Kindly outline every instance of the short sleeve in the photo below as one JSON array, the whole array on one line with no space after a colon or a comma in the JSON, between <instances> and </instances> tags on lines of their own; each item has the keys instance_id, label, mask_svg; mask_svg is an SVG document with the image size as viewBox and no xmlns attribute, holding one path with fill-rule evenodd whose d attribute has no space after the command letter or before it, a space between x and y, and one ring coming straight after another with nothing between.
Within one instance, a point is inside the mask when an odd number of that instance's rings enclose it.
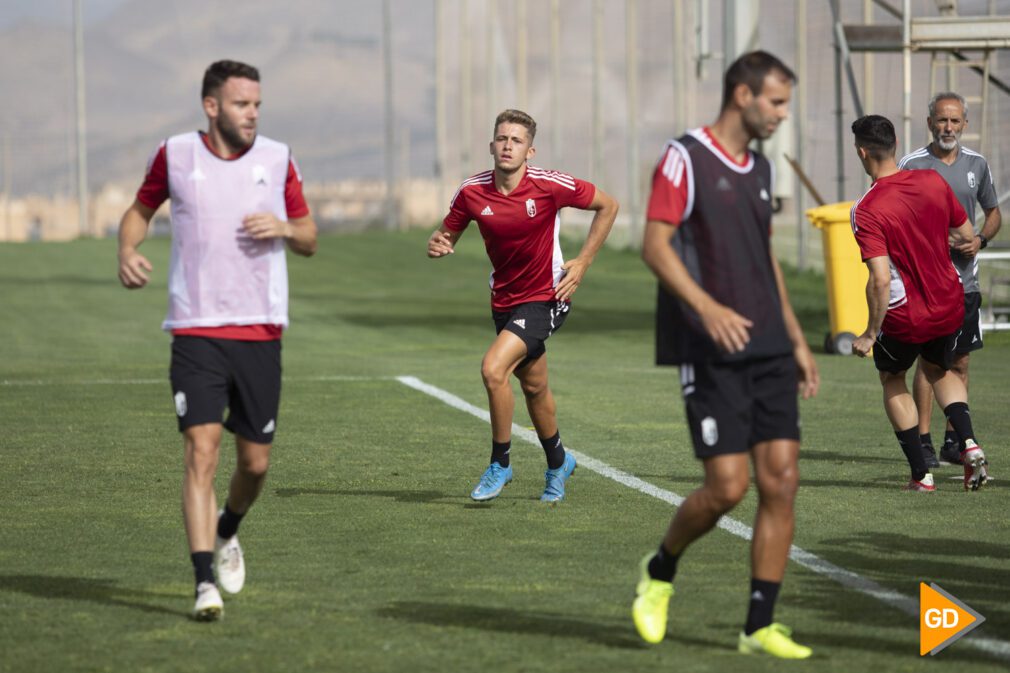
<instances>
[{"instance_id":1,"label":"short sleeve","mask_svg":"<svg viewBox=\"0 0 1010 673\"><path fill-rule=\"evenodd\" d=\"M690 189L690 182L692 178L688 155L679 144L670 143L654 170L650 195L645 219L664 222L677 226L689 215Z\"/></svg>"},{"instance_id":2,"label":"short sleeve","mask_svg":"<svg viewBox=\"0 0 1010 673\"><path fill-rule=\"evenodd\" d=\"M285 198L286 214L289 219L296 219L308 216L310 212L303 193L303 183L302 176L292 155L289 160L288 170L285 185Z\"/></svg>"},{"instance_id":3,"label":"short sleeve","mask_svg":"<svg viewBox=\"0 0 1010 673\"><path fill-rule=\"evenodd\" d=\"M554 194L555 203L558 209L565 207L574 207L580 209L587 209L595 197L596 189L595 184L557 172L557 179L548 181Z\"/></svg>"},{"instance_id":4,"label":"short sleeve","mask_svg":"<svg viewBox=\"0 0 1010 673\"><path fill-rule=\"evenodd\" d=\"M861 253L861 257L864 262L869 259L888 255L885 236L882 228L873 213L864 208L860 208L858 203L851 211L851 222L856 241Z\"/></svg>"},{"instance_id":5,"label":"short sleeve","mask_svg":"<svg viewBox=\"0 0 1010 673\"><path fill-rule=\"evenodd\" d=\"M998 198L988 163L983 160L982 163L983 166L976 195L978 203L984 210L988 210L997 207L999 202Z\"/></svg>"},{"instance_id":6,"label":"short sleeve","mask_svg":"<svg viewBox=\"0 0 1010 673\"><path fill-rule=\"evenodd\" d=\"M149 158L144 180L136 195L136 199L147 207L155 210L169 198L169 191L166 142L162 141Z\"/></svg>"},{"instance_id":7,"label":"short sleeve","mask_svg":"<svg viewBox=\"0 0 1010 673\"><path fill-rule=\"evenodd\" d=\"M446 229L455 232L461 232L465 230L472 218L466 208L466 201L462 186L454 196L450 204L449 211L443 220L443 224Z\"/></svg>"}]
</instances>

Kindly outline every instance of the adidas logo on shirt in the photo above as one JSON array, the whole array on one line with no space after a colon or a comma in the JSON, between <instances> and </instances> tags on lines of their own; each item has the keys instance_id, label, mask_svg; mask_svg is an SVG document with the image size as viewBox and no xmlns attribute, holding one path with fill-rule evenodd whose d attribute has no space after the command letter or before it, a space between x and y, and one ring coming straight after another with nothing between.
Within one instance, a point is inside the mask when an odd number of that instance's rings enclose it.
<instances>
[{"instance_id":1,"label":"adidas logo on shirt","mask_svg":"<svg viewBox=\"0 0 1010 673\"><path fill-rule=\"evenodd\" d=\"M516 319L512 322L520 327L520 328L525 329L525 319Z\"/></svg>"},{"instance_id":2,"label":"adidas logo on shirt","mask_svg":"<svg viewBox=\"0 0 1010 673\"><path fill-rule=\"evenodd\" d=\"M489 205L485 206L485 207L481 213L482 216L489 216L494 214L490 206Z\"/></svg>"},{"instance_id":3,"label":"adidas logo on shirt","mask_svg":"<svg viewBox=\"0 0 1010 673\"><path fill-rule=\"evenodd\" d=\"M716 186L718 190L723 191L728 191L733 190L728 180L724 176L720 176Z\"/></svg>"}]
</instances>

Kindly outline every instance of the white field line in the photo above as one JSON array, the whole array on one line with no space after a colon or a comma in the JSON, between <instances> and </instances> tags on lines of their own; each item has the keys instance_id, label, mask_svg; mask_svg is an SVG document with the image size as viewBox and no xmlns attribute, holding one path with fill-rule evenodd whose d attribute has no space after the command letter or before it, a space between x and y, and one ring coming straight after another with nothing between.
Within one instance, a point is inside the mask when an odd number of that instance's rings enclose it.
<instances>
[{"instance_id":1,"label":"white field line","mask_svg":"<svg viewBox=\"0 0 1010 673\"><path fill-rule=\"evenodd\" d=\"M919 603L918 598L908 596L882 586L854 572L842 568L794 545L790 549L790 558L800 565L816 573L823 575L847 588L863 593L918 619L919 613ZM585 454L565 446L574 455L579 465L616 482L677 507L684 501L683 497L671 491L661 488ZM450 406L490 423L489 412L477 407L446 391L410 376L400 376L395 379L405 385L433 397ZM1001 658L1010 660L1010 642L992 638L982 638L969 634L962 641L978 649ZM746 540L751 540L753 531L751 527L728 516L722 516L717 527ZM535 432L513 424L512 429L513 434L536 446L541 446Z\"/></svg>"}]
</instances>

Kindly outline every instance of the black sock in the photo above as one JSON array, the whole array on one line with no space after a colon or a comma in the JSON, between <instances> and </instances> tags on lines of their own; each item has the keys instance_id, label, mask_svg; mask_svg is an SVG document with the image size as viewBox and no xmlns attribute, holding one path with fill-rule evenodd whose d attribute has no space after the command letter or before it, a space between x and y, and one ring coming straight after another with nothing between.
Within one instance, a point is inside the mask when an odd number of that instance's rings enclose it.
<instances>
[{"instance_id":1,"label":"black sock","mask_svg":"<svg viewBox=\"0 0 1010 673\"><path fill-rule=\"evenodd\" d=\"M191 559L194 569L195 577L195 581L197 585L203 582L215 583L213 571L213 551L191 552Z\"/></svg>"},{"instance_id":2,"label":"black sock","mask_svg":"<svg viewBox=\"0 0 1010 673\"><path fill-rule=\"evenodd\" d=\"M237 532L240 523L244 515L233 512L226 503L223 512L218 521L217 530L218 537L227 540L234 536Z\"/></svg>"},{"instance_id":3,"label":"black sock","mask_svg":"<svg viewBox=\"0 0 1010 673\"><path fill-rule=\"evenodd\" d=\"M549 469L557 469L561 467L564 461L565 455L565 450L560 438L560 433L556 432L552 437L546 439L538 437L545 453L547 464Z\"/></svg>"},{"instance_id":4,"label":"black sock","mask_svg":"<svg viewBox=\"0 0 1010 673\"><path fill-rule=\"evenodd\" d=\"M653 556L648 565L648 571L651 578L657 580L667 582L672 582L677 570L677 566L680 554L673 554L667 551L661 543L656 554Z\"/></svg>"},{"instance_id":5,"label":"black sock","mask_svg":"<svg viewBox=\"0 0 1010 673\"><path fill-rule=\"evenodd\" d=\"M917 427L913 427L903 431L896 431L895 434L911 468L912 478L917 481L921 481L928 471L925 462L920 441Z\"/></svg>"},{"instance_id":6,"label":"black sock","mask_svg":"<svg viewBox=\"0 0 1010 673\"><path fill-rule=\"evenodd\" d=\"M951 445L956 448L960 448L960 442L957 433L953 430L948 430L945 432L944 445Z\"/></svg>"},{"instance_id":7,"label":"black sock","mask_svg":"<svg viewBox=\"0 0 1010 673\"><path fill-rule=\"evenodd\" d=\"M497 463L504 468L510 466L510 451L511 441L509 440L505 442L496 442L492 439L492 448L491 461L489 462Z\"/></svg>"},{"instance_id":8,"label":"black sock","mask_svg":"<svg viewBox=\"0 0 1010 673\"><path fill-rule=\"evenodd\" d=\"M923 447L927 446L932 447L931 434L928 432L924 434L920 434L920 442Z\"/></svg>"},{"instance_id":9,"label":"black sock","mask_svg":"<svg viewBox=\"0 0 1010 673\"><path fill-rule=\"evenodd\" d=\"M752 577L751 584L751 593L746 623L744 629L745 635L751 635L756 631L771 624L776 600L780 587L780 583L761 580Z\"/></svg>"},{"instance_id":10,"label":"black sock","mask_svg":"<svg viewBox=\"0 0 1010 673\"><path fill-rule=\"evenodd\" d=\"M956 435L959 444L959 448L964 449L965 443L969 440L975 441L969 410L967 403L961 402L955 402L945 407L944 412Z\"/></svg>"}]
</instances>

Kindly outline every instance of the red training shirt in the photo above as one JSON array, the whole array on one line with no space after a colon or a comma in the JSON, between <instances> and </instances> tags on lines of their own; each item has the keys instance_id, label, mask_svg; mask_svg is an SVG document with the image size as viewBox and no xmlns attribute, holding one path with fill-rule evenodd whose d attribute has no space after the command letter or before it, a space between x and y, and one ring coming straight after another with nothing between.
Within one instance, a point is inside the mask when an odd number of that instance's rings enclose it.
<instances>
[{"instance_id":1,"label":"red training shirt","mask_svg":"<svg viewBox=\"0 0 1010 673\"><path fill-rule=\"evenodd\" d=\"M959 227L967 221L966 213L946 181L933 169L900 172L877 180L851 208L851 224L864 261L876 257L886 256L890 259L891 276L889 304L882 329L887 335L907 343L921 343L953 334L963 323L964 295L959 275L951 260L948 239L950 229Z\"/></svg>"},{"instance_id":2,"label":"red training shirt","mask_svg":"<svg viewBox=\"0 0 1010 673\"><path fill-rule=\"evenodd\" d=\"M507 195L499 193L494 184L494 171L484 171L464 181L452 199L449 212L444 219L444 227L455 232L463 232L471 220L476 220L493 268L490 280L492 310L502 311L523 303L555 300L555 289L563 274L561 267L564 262L559 244L560 210L568 205L585 210L594 198L596 189L593 184L560 172L527 166L524 175L515 189Z\"/></svg>"}]
</instances>

